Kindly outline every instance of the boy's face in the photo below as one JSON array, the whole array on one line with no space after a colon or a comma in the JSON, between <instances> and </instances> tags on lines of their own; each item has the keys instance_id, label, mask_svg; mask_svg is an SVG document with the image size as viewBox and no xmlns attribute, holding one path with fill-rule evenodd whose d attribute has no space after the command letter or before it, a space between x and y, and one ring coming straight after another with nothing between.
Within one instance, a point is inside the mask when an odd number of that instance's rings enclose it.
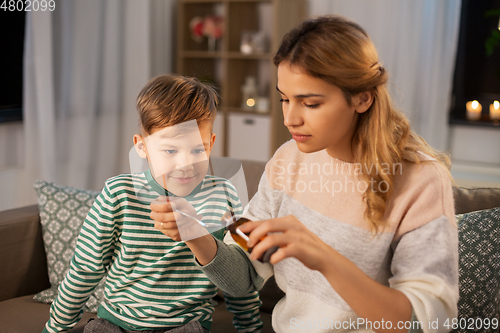
<instances>
[{"instance_id":1,"label":"boy's face","mask_svg":"<svg viewBox=\"0 0 500 333\"><path fill-rule=\"evenodd\" d=\"M212 132L210 123L202 123L198 127L195 120L193 120L194 124L189 122L160 129L153 130L151 134L144 138L138 135L134 136L134 142L137 148L142 140L144 144L142 148L145 155L140 157L147 157L152 175L158 183L172 193L178 196L185 196L191 193L207 174L208 168L208 159L215 140L215 136Z\"/></svg>"}]
</instances>

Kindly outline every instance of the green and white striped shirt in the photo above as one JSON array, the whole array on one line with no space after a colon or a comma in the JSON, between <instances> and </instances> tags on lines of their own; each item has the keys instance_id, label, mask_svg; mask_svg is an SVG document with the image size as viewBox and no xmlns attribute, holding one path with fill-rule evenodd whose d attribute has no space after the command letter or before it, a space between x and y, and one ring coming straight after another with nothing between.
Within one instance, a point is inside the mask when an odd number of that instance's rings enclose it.
<instances>
[{"instance_id":1,"label":"green and white striped shirt","mask_svg":"<svg viewBox=\"0 0 500 333\"><path fill-rule=\"evenodd\" d=\"M124 174L109 179L100 195L96 199L84 222L78 238L75 253L65 280L60 284L58 296L51 306L50 318L43 332L58 332L68 330L77 323L82 313L82 308L92 291L106 273L105 300L98 309L98 316L128 330L172 328L183 325L193 320L199 321L205 328L210 329L213 307L209 301L217 293L217 288L196 265L194 256L185 243L172 240L156 229L150 217L150 202L166 192L151 176L149 171L139 174ZM207 176L186 198L203 218L203 222L218 223L225 212L230 209L241 215L242 208L235 189L227 180L211 176ZM226 306L235 316L232 324L241 332L257 332L263 327L259 315L260 302L257 291L242 297L225 296ZM226 231L222 229L211 234L221 241Z\"/></svg>"}]
</instances>

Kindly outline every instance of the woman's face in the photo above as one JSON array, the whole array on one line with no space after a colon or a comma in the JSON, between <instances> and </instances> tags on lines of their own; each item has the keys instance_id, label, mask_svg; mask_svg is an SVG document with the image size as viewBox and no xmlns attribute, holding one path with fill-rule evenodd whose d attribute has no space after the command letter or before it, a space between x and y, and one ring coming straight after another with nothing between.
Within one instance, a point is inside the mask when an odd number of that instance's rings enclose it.
<instances>
[{"instance_id":1,"label":"woman's face","mask_svg":"<svg viewBox=\"0 0 500 333\"><path fill-rule=\"evenodd\" d=\"M341 89L321 79L308 75L299 67L291 65L287 62L281 62L278 67L278 81L277 88L281 95L284 123L297 143L298 148L305 153L311 153L325 149L329 155L345 161L352 162L354 158L351 149L351 141L356 127L357 115L355 103L349 105Z\"/></svg>"}]
</instances>

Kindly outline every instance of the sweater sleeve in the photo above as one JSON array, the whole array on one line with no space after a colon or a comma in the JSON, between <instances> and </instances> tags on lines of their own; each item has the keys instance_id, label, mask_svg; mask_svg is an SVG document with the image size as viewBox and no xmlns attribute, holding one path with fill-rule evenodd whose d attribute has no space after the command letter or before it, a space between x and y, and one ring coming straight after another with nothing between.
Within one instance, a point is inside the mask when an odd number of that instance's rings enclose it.
<instances>
[{"instance_id":1,"label":"sweater sleeve","mask_svg":"<svg viewBox=\"0 0 500 333\"><path fill-rule=\"evenodd\" d=\"M419 172L414 172L413 177L418 180L408 182L411 186L405 197L406 202L401 202L400 206L406 209L392 244L393 254L391 269L393 275L389 280L390 286L404 293L411 303L414 316L420 321L423 332L445 332L450 331L443 324L457 316L458 288L458 235L454 213L452 188L446 171L441 170L441 166L432 164L418 167ZM437 327L430 323L439 323Z\"/></svg>"},{"instance_id":2,"label":"sweater sleeve","mask_svg":"<svg viewBox=\"0 0 500 333\"><path fill-rule=\"evenodd\" d=\"M224 293L224 298L227 310L234 315L233 320L233 324L239 333L245 332L258 332L262 331L263 323L260 319L260 314L259 309L262 303L260 302L258 291L251 291L240 296L231 296L230 294ZM228 204L236 215L241 215L243 210L239 199L233 186L228 183L227 186L228 190L226 193Z\"/></svg>"},{"instance_id":3,"label":"sweater sleeve","mask_svg":"<svg viewBox=\"0 0 500 333\"><path fill-rule=\"evenodd\" d=\"M65 278L58 289L58 296L52 304L50 311L50 317L43 332L59 332L72 330L81 317L83 312L82 308L87 301L91 293L105 274L113 255L115 241L118 237L118 228L114 222L115 210L115 201L110 192L107 182L105 187L95 201L83 223L76 245L75 253L71 261L70 266Z\"/></svg>"},{"instance_id":4,"label":"sweater sleeve","mask_svg":"<svg viewBox=\"0 0 500 333\"><path fill-rule=\"evenodd\" d=\"M202 270L221 290L230 295L237 296L241 296L254 291L260 290L268 279L273 275L273 267L268 263L262 263L256 260L254 261L250 260L248 253L234 241L229 232L225 237L223 242L216 239L217 245L217 253L213 260L205 266L199 266ZM275 208L278 200L278 191L271 190L268 184L266 174L263 174L260 181L258 191L245 208L243 215L251 220L262 220L277 217L278 208Z\"/></svg>"}]
</instances>

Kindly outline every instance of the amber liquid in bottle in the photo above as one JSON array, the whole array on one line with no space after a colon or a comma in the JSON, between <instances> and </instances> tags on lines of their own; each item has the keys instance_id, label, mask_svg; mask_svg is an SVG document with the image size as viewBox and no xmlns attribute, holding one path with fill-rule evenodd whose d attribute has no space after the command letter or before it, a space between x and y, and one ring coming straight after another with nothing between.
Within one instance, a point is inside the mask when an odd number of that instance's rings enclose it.
<instances>
[{"instance_id":1,"label":"amber liquid in bottle","mask_svg":"<svg viewBox=\"0 0 500 333\"><path fill-rule=\"evenodd\" d=\"M237 229L246 222L250 222L250 220L242 217L233 223L228 226L227 227L231 234L234 240L244 249L251 254L253 248L249 248L247 244L247 240L243 238L239 233L238 235ZM279 249L278 245L270 248L264 253L262 257L257 260L264 262L269 262L271 255ZM234 215L227 211L223 218L235 220ZM229 216L226 214L231 214ZM261 240L265 238L263 237Z\"/></svg>"},{"instance_id":2,"label":"amber liquid in bottle","mask_svg":"<svg viewBox=\"0 0 500 333\"><path fill-rule=\"evenodd\" d=\"M236 242L243 248L250 253L251 253L252 248L248 248L247 241L241 236L237 233L236 229L242 225L243 224L250 221L249 219L245 218L241 218L229 226L228 227L229 232L230 231L231 235Z\"/></svg>"}]
</instances>

